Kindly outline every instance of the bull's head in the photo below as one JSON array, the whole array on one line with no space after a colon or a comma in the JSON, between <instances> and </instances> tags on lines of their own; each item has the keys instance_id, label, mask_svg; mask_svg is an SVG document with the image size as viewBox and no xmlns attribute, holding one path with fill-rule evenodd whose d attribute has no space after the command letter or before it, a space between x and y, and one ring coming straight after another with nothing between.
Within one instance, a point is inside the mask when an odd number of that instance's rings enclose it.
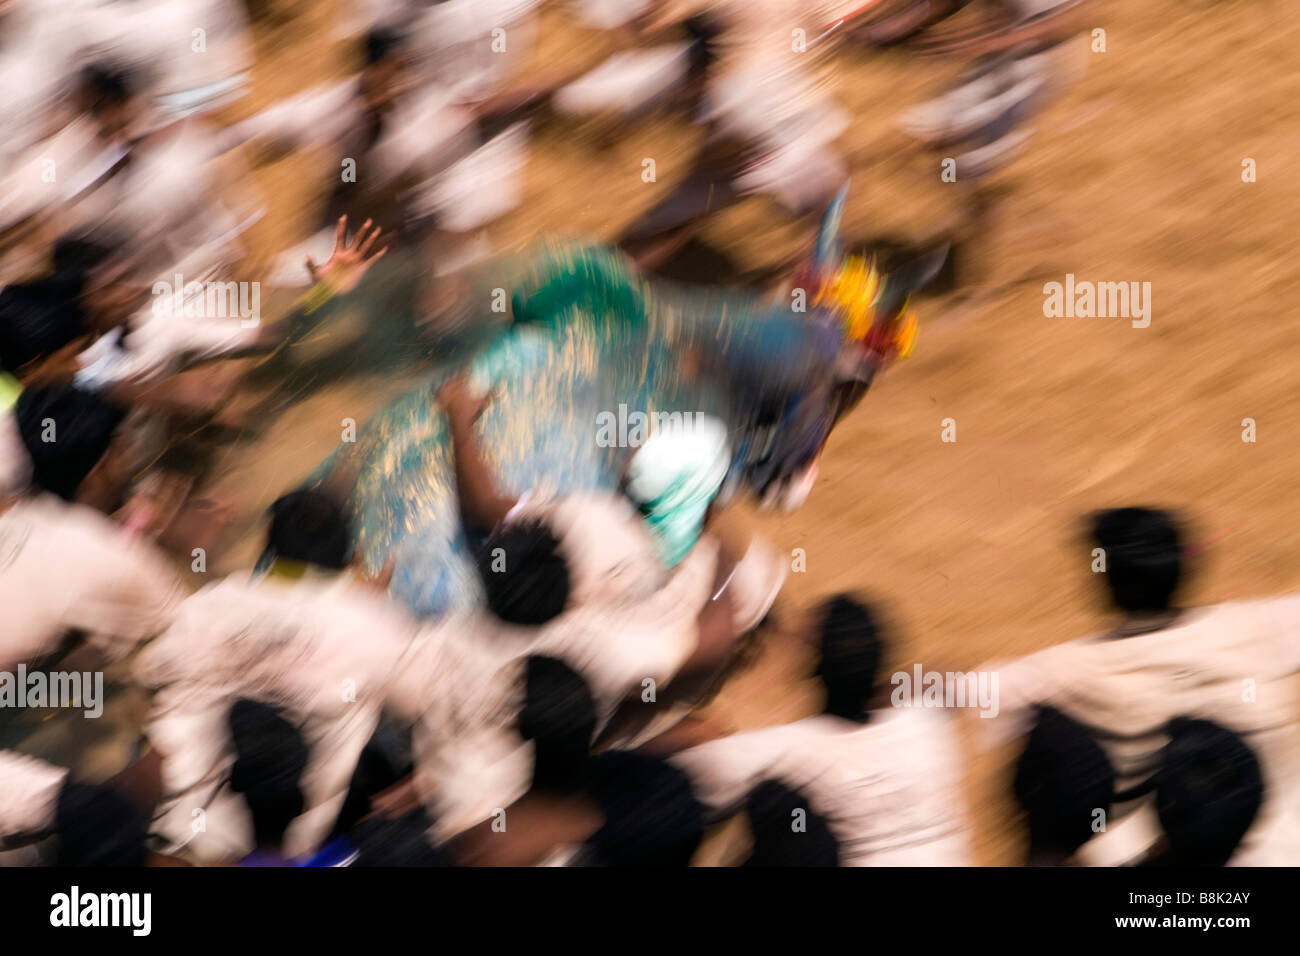
<instances>
[{"instance_id":1,"label":"bull's head","mask_svg":"<svg viewBox=\"0 0 1300 956\"><path fill-rule=\"evenodd\" d=\"M845 185L823 215L812 256L796 273L795 285L806 290L815 309L809 321L831 323L839 332L839 352L822 377L808 383L807 389L783 407L780 416L755 445L758 451L745 465L748 482L758 494L764 506L795 510L806 498L816 477L820 457L833 426L862 399L878 371L891 361L909 355L915 344L918 322L910 301L913 293L936 276L946 258L947 246L931 251L890 274L882 273L873 254L846 254L838 234L848 193Z\"/></svg>"}]
</instances>

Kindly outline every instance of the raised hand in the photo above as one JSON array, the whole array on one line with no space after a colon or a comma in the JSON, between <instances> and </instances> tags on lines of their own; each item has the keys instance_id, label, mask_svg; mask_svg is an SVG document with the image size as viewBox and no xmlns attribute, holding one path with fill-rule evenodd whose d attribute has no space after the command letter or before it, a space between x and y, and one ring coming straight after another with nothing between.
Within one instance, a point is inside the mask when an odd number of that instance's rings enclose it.
<instances>
[{"instance_id":1,"label":"raised hand","mask_svg":"<svg viewBox=\"0 0 1300 956\"><path fill-rule=\"evenodd\" d=\"M349 245L346 239L347 215L340 217L336 230L334 249L329 259L319 267L309 255L306 259L306 267L313 280L326 283L334 294L344 294L355 288L371 265L385 254L389 247L388 241L376 252L371 252L382 231L367 218Z\"/></svg>"}]
</instances>

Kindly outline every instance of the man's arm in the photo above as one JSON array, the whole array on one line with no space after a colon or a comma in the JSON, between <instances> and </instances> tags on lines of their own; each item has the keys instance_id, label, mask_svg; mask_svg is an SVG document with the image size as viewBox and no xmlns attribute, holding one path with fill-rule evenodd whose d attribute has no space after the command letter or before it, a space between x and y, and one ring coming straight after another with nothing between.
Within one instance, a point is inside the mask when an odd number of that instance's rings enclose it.
<instances>
[{"instance_id":1,"label":"man's arm","mask_svg":"<svg viewBox=\"0 0 1300 956\"><path fill-rule=\"evenodd\" d=\"M483 457L475 431L475 424L486 404L487 398L475 398L469 393L465 379L450 380L438 389L437 397L446 414L451 438L457 491L462 511L468 520L481 528L490 529L501 523L519 501L500 489L495 475Z\"/></svg>"}]
</instances>

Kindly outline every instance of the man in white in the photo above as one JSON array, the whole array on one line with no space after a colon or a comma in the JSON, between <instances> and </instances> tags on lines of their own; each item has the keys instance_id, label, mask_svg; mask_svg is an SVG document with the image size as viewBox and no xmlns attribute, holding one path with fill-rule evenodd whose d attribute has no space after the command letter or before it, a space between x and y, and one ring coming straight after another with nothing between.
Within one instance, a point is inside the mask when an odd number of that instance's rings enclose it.
<instances>
[{"instance_id":1,"label":"man in white","mask_svg":"<svg viewBox=\"0 0 1300 956\"><path fill-rule=\"evenodd\" d=\"M880 653L877 622L868 608L847 597L837 597L821 609L821 662L818 673L827 690L825 712L790 724L736 734L688 748L671 759L688 774L698 799L721 817L738 810L755 787L770 779L806 794L839 843L842 866L911 866L970 865L971 859L963 794L963 758L952 720L942 709L867 707L869 698L882 693L874 684ZM646 748L670 753L676 747L671 734Z\"/></svg>"},{"instance_id":2,"label":"man in white","mask_svg":"<svg viewBox=\"0 0 1300 956\"><path fill-rule=\"evenodd\" d=\"M288 719L299 725L311 753L301 784L306 808L286 833L285 853L293 858L314 852L328 834L341 810L357 760L379 724L386 686L408 650L417 625L373 583L353 574L346 525L337 505L319 492L296 492L276 502L269 539L278 556L266 581L229 578L202 590L184 602L167 632L142 652L135 669L136 680L156 691L146 733L163 758L164 801L155 828L198 859L238 859L253 849L251 821L241 798L230 790L228 776L234 753L227 722L231 705L242 697L282 707Z\"/></svg>"},{"instance_id":3,"label":"man in white","mask_svg":"<svg viewBox=\"0 0 1300 956\"><path fill-rule=\"evenodd\" d=\"M531 778L531 748L516 731L525 660L530 654L560 658L589 683L600 727L614 737L637 733L650 720L681 719L673 704L689 705L729 658L737 634L755 627L776 597L785 569L761 549L735 563L712 534L700 535L708 507L726 472L710 465L700 470L705 481L687 501L672 500L680 533L671 536L673 563L666 564L655 538L630 500L614 493L563 497L511 496L502 491L477 446L473 425L486 400L472 397L459 380L444 387L438 395L449 417L459 499L467 520L493 533L479 553L479 572L486 594L487 614L477 608L442 621L421 638L418 650L392 686L391 703L415 725L416 768L414 786L434 818L436 836L446 838L478 823L523 795ZM637 455L668 453L657 444L643 447ZM728 461L724 440L709 457ZM649 486L649 468L634 471Z\"/></svg>"},{"instance_id":4,"label":"man in white","mask_svg":"<svg viewBox=\"0 0 1300 956\"><path fill-rule=\"evenodd\" d=\"M1090 729L1115 769L1117 791L1144 781L1168 738L1165 725L1176 716L1209 719L1240 735L1261 761L1265 786L1264 804L1233 862L1293 863L1300 858L1300 829L1296 825L1300 779L1300 703L1293 676L1300 670L1300 595L1182 610L1171 602L1182 574L1182 545L1176 521L1166 512L1142 508L1126 508L1103 512L1093 520L1093 541L1104 552L1106 582L1116 608L1126 615L1115 631L1057 645L1018 660L985 665L999 676L999 713L995 719L983 720L989 743L1000 744L1027 733L1034 704L1052 705ZM1120 822L1132 812L1147 809L1148 798L1112 808L1112 819Z\"/></svg>"},{"instance_id":5,"label":"man in white","mask_svg":"<svg viewBox=\"0 0 1300 956\"><path fill-rule=\"evenodd\" d=\"M0 428L9 436L0 449L0 474L7 476L8 485L0 488L0 607L4 608L5 625L0 634L0 668L36 660L58 651L69 632L80 631L109 656L121 656L166 627L183 592L177 575L147 542L134 538L100 511L71 500L113 470L109 451L121 414L94 397L80 393L31 390L0 416ZM28 482L34 473L69 501ZM42 432L56 440L40 442Z\"/></svg>"}]
</instances>

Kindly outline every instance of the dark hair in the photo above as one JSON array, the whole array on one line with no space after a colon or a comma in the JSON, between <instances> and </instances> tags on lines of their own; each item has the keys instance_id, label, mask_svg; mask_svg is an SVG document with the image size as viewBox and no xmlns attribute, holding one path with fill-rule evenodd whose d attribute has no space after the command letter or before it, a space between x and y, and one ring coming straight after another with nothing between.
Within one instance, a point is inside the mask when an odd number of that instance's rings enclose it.
<instances>
[{"instance_id":1,"label":"dark hair","mask_svg":"<svg viewBox=\"0 0 1300 956\"><path fill-rule=\"evenodd\" d=\"M124 410L96 394L68 385L26 389L20 394L15 410L20 436L33 464L33 484L67 500L73 500L81 483L106 453L125 414ZM47 419L54 424L54 440L44 441Z\"/></svg>"},{"instance_id":2,"label":"dark hair","mask_svg":"<svg viewBox=\"0 0 1300 956\"><path fill-rule=\"evenodd\" d=\"M343 569L349 564L352 551L352 536L350 526L344 511L332 497L318 490L298 489L277 499L270 508L271 520L268 536L268 545L277 556L326 568Z\"/></svg>"},{"instance_id":3,"label":"dark hair","mask_svg":"<svg viewBox=\"0 0 1300 956\"><path fill-rule=\"evenodd\" d=\"M684 773L669 763L634 752L610 751L593 758L589 764L591 779L589 790L604 815L604 825L586 842L597 865L659 867L687 866L703 839L703 812Z\"/></svg>"},{"instance_id":4,"label":"dark hair","mask_svg":"<svg viewBox=\"0 0 1300 956\"><path fill-rule=\"evenodd\" d=\"M1013 785L1016 799L1027 814L1031 852L1058 855L1067 859L1094 835L1092 825L1097 809L1107 811L1114 797L1115 773L1104 752L1084 726L1054 708L1039 706L1037 721L1017 765Z\"/></svg>"},{"instance_id":5,"label":"dark hair","mask_svg":"<svg viewBox=\"0 0 1300 956\"><path fill-rule=\"evenodd\" d=\"M79 284L70 286L56 276L25 283L15 283L0 289L0 369L13 372L32 361L49 355L83 335L88 327L85 315L76 300L81 288Z\"/></svg>"},{"instance_id":6,"label":"dark hair","mask_svg":"<svg viewBox=\"0 0 1300 956\"><path fill-rule=\"evenodd\" d=\"M121 258L127 246L126 239L116 235L101 235L98 239L85 235L73 235L67 234L57 239L52 254L53 273L51 279L58 289L73 298L83 293L88 283L88 278L92 272Z\"/></svg>"},{"instance_id":7,"label":"dark hair","mask_svg":"<svg viewBox=\"0 0 1300 956\"><path fill-rule=\"evenodd\" d=\"M510 624L529 626L545 624L563 612L568 601L570 585L569 569L558 540L543 523L532 521L518 521L499 528L486 542L478 553L478 569L485 588L487 606L498 618ZM503 559L498 568L498 558Z\"/></svg>"},{"instance_id":8,"label":"dark hair","mask_svg":"<svg viewBox=\"0 0 1300 956\"><path fill-rule=\"evenodd\" d=\"M807 796L774 780L765 780L752 790L745 803L753 842L751 855L744 865L748 867L834 867L840 865L838 844L824 818L813 809ZM804 812L804 830L796 831L793 826L796 811Z\"/></svg>"},{"instance_id":9,"label":"dark hair","mask_svg":"<svg viewBox=\"0 0 1300 956\"><path fill-rule=\"evenodd\" d=\"M57 865L68 867L120 867L145 865L147 855L146 845L147 827L143 815L121 794L106 787L66 782L59 792L56 811L56 829L58 840Z\"/></svg>"},{"instance_id":10,"label":"dark hair","mask_svg":"<svg viewBox=\"0 0 1300 956\"><path fill-rule=\"evenodd\" d=\"M826 713L855 720L861 719L876 682L882 652L881 625L878 615L869 607L847 593L831 597L819 607L816 615L819 623L821 658L816 673L826 687Z\"/></svg>"},{"instance_id":11,"label":"dark hair","mask_svg":"<svg viewBox=\"0 0 1300 956\"><path fill-rule=\"evenodd\" d=\"M597 723L594 701L585 680L559 659L533 654L525 662L525 700L518 719L518 728L522 738L533 741L535 754L533 780L533 788L571 790L581 785L583 770L587 762Z\"/></svg>"},{"instance_id":12,"label":"dark hair","mask_svg":"<svg viewBox=\"0 0 1300 956\"><path fill-rule=\"evenodd\" d=\"M68 233L55 241L51 257L55 276L74 276L88 272L109 262L118 254L118 249L113 246L84 235Z\"/></svg>"},{"instance_id":13,"label":"dark hair","mask_svg":"<svg viewBox=\"0 0 1300 956\"><path fill-rule=\"evenodd\" d=\"M1208 720L1177 718L1168 726L1171 738L1162 755L1162 764L1156 778L1156 808L1169 848L1161 863L1181 865L1221 866L1226 863L1257 816L1265 793L1259 762L1249 746L1236 734Z\"/></svg>"},{"instance_id":14,"label":"dark hair","mask_svg":"<svg viewBox=\"0 0 1300 956\"><path fill-rule=\"evenodd\" d=\"M87 109L93 114L97 114L110 107L121 105L129 101L134 93L133 82L127 71L113 64L102 62L90 64L82 70L79 76L79 90Z\"/></svg>"},{"instance_id":15,"label":"dark hair","mask_svg":"<svg viewBox=\"0 0 1300 956\"><path fill-rule=\"evenodd\" d=\"M403 38L396 30L380 27L369 31L365 38L365 65L370 66L382 62L399 51L403 42Z\"/></svg>"},{"instance_id":16,"label":"dark hair","mask_svg":"<svg viewBox=\"0 0 1300 956\"><path fill-rule=\"evenodd\" d=\"M1105 577L1115 604L1124 610L1132 612L1160 612L1168 609L1182 574L1182 554L1181 533L1177 520L1167 511L1141 507L1128 507L1100 512L1091 518L1091 540L1105 552Z\"/></svg>"},{"instance_id":17,"label":"dark hair","mask_svg":"<svg viewBox=\"0 0 1300 956\"><path fill-rule=\"evenodd\" d=\"M450 856L445 850L433 846L428 839L430 822L421 809L397 818L377 816L361 821L349 831L348 839L357 848L357 858L352 865L356 867L441 867L454 865Z\"/></svg>"},{"instance_id":18,"label":"dark hair","mask_svg":"<svg viewBox=\"0 0 1300 956\"><path fill-rule=\"evenodd\" d=\"M305 808L299 784L308 761L309 751L302 735L277 709L261 702L241 698L232 705L228 719L236 757L230 773L230 786L234 792L243 794L253 820L255 838L258 846L279 847L289 825Z\"/></svg>"}]
</instances>

